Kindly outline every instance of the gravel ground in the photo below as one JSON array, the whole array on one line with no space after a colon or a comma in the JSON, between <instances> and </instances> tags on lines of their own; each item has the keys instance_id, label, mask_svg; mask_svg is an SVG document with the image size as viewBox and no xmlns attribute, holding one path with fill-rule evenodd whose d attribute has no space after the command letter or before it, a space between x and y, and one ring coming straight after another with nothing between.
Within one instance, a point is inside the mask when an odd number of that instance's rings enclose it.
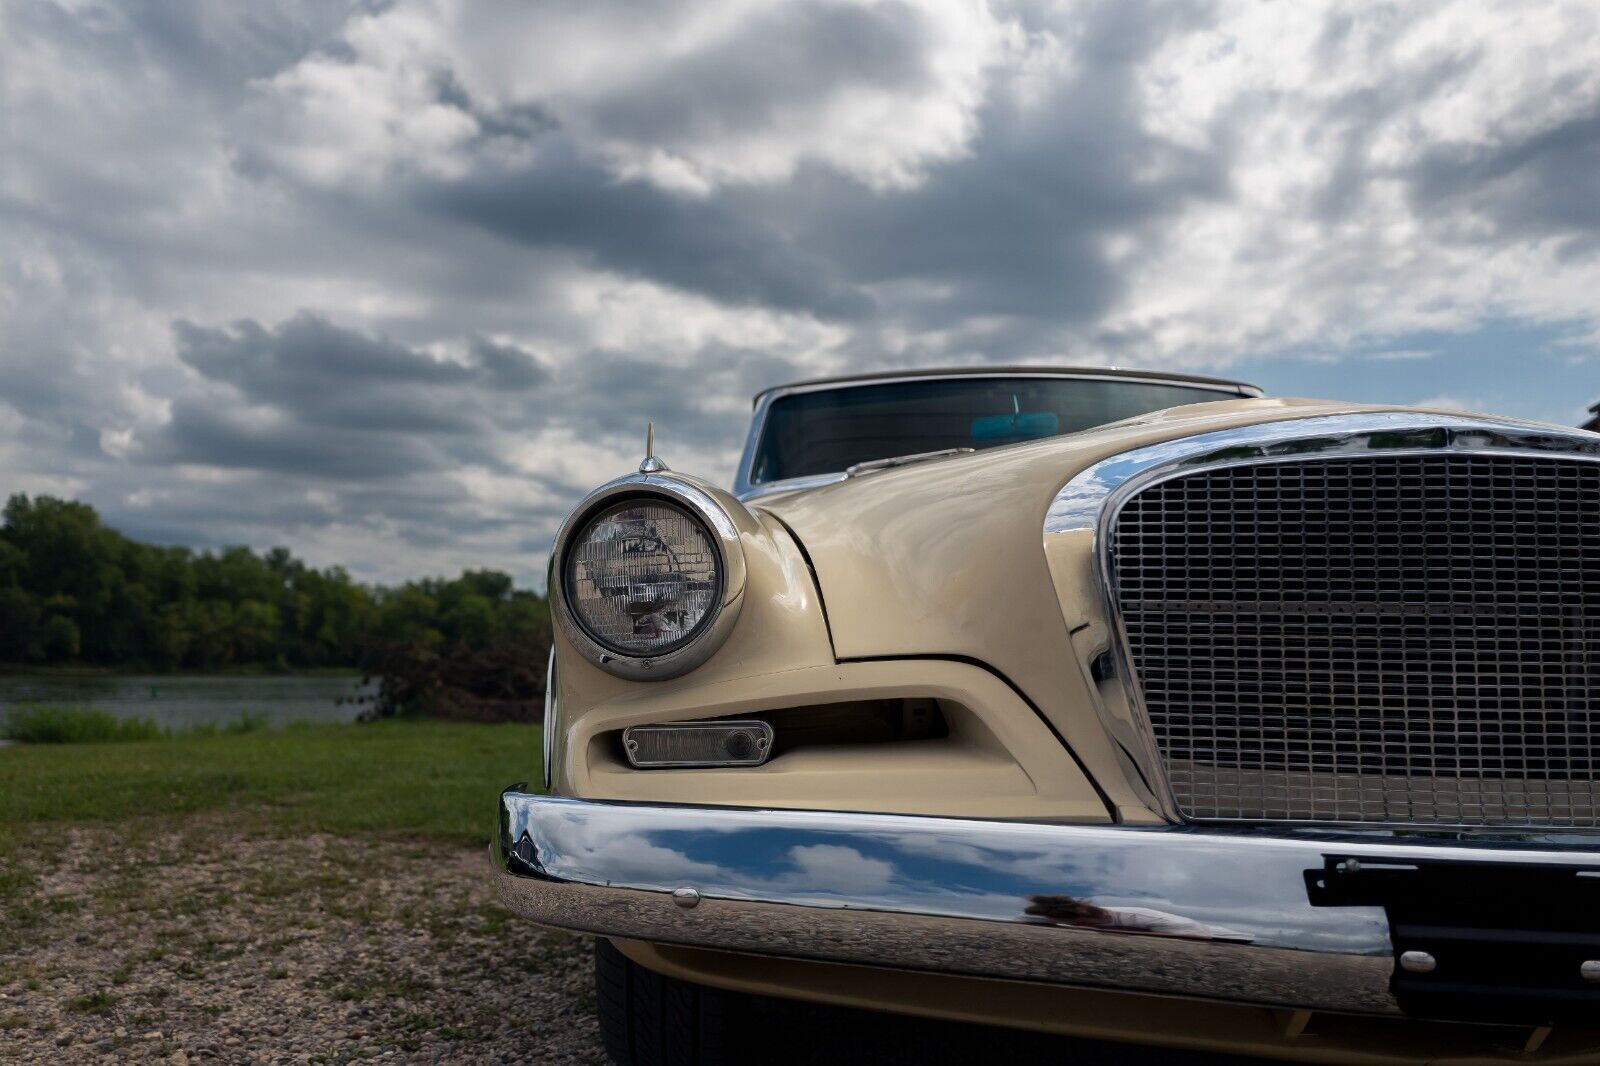
<instances>
[{"instance_id":1,"label":"gravel ground","mask_svg":"<svg viewBox=\"0 0 1600 1066\"><path fill-rule=\"evenodd\" d=\"M333 837L234 837L219 819L192 818L134 832L58 830L0 860L0 1058L7 1062L338 1063L353 1061L601 1063L591 984L590 943L585 939L537 930L496 905L483 850L440 845L384 844Z\"/></svg>"}]
</instances>

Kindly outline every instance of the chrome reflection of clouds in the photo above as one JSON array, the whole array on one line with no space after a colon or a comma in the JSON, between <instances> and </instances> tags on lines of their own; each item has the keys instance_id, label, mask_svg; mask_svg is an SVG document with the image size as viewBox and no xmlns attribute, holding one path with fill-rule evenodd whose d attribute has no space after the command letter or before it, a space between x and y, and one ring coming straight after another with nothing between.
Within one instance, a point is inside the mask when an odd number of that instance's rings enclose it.
<instances>
[{"instance_id":1,"label":"chrome reflection of clouds","mask_svg":"<svg viewBox=\"0 0 1600 1066\"><path fill-rule=\"evenodd\" d=\"M864 894L881 893L889 888L897 872L895 865L886 859L870 857L853 847L837 844L826 843L794 846L787 854L803 884L827 884L835 891Z\"/></svg>"},{"instance_id":2,"label":"chrome reflection of clouds","mask_svg":"<svg viewBox=\"0 0 1600 1066\"><path fill-rule=\"evenodd\" d=\"M1498 449L1548 451L1600 455L1600 435L1514 419L1393 411L1319 416L1262 423L1178 438L1114 455L1081 471L1065 484L1048 507L1044 531L1047 535L1099 528L1108 498L1135 477L1168 468L1190 469L1202 466L1310 456L1351 455L1407 447L1409 442L1390 435L1436 431L1442 436L1433 444L1417 439L1408 446L1424 448L1455 448L1478 451Z\"/></svg>"},{"instance_id":3,"label":"chrome reflection of clouds","mask_svg":"<svg viewBox=\"0 0 1600 1066\"><path fill-rule=\"evenodd\" d=\"M1264 842L1129 829L1116 830L889 816L843 816L797 811L692 810L546 800L531 808L510 828L514 839L527 835L543 876L580 883L622 885L661 893L690 884L706 898L768 900L819 907L847 907L1005 922L1024 921L1031 897L1065 895L1104 906L1151 909L1227 930L1264 945L1359 953L1388 952L1386 925L1379 910L1310 908L1303 883L1304 870L1321 865L1321 848L1301 841Z\"/></svg>"}]
</instances>

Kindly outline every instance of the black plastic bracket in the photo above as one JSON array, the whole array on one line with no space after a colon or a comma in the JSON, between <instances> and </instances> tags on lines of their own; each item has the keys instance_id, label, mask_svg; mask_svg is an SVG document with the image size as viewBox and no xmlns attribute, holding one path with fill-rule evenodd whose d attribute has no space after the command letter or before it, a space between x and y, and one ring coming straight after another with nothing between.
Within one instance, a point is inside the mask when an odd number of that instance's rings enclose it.
<instances>
[{"instance_id":1,"label":"black plastic bracket","mask_svg":"<svg viewBox=\"0 0 1600 1066\"><path fill-rule=\"evenodd\" d=\"M1352 853L1326 855L1323 867L1304 871L1309 898L1312 905L1382 907L1387 915L1396 966L1391 987L1402 1010L1415 1016L1447 1020L1527 1025L1592 1024L1600 1014L1600 870L1568 865L1425 860L1400 862Z\"/></svg>"}]
</instances>

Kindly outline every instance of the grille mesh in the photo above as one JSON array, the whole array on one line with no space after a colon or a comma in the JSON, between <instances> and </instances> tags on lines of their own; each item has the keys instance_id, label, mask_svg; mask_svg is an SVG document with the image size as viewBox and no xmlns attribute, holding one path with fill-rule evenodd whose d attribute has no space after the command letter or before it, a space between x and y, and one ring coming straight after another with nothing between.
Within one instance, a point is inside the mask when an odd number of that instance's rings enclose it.
<instances>
[{"instance_id":1,"label":"grille mesh","mask_svg":"<svg viewBox=\"0 0 1600 1066\"><path fill-rule=\"evenodd\" d=\"M1116 593L1154 736L1180 809L1188 818L1516 826L1600 827L1600 792L1594 779L1600 743L1600 465L1566 458L1441 454L1284 461L1198 472L1155 484L1131 497L1116 517L1111 539Z\"/></svg>"}]
</instances>

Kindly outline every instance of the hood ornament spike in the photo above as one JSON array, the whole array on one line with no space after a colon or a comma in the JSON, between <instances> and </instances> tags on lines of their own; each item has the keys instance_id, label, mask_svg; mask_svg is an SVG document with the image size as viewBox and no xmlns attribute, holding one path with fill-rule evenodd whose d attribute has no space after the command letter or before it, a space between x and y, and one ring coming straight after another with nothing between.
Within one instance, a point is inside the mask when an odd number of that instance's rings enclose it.
<instances>
[{"instance_id":1,"label":"hood ornament spike","mask_svg":"<svg viewBox=\"0 0 1600 1066\"><path fill-rule=\"evenodd\" d=\"M655 456L654 451L654 437L653 422L647 422L646 455L638 469L641 474L649 474L665 472L670 469L665 462Z\"/></svg>"}]
</instances>

